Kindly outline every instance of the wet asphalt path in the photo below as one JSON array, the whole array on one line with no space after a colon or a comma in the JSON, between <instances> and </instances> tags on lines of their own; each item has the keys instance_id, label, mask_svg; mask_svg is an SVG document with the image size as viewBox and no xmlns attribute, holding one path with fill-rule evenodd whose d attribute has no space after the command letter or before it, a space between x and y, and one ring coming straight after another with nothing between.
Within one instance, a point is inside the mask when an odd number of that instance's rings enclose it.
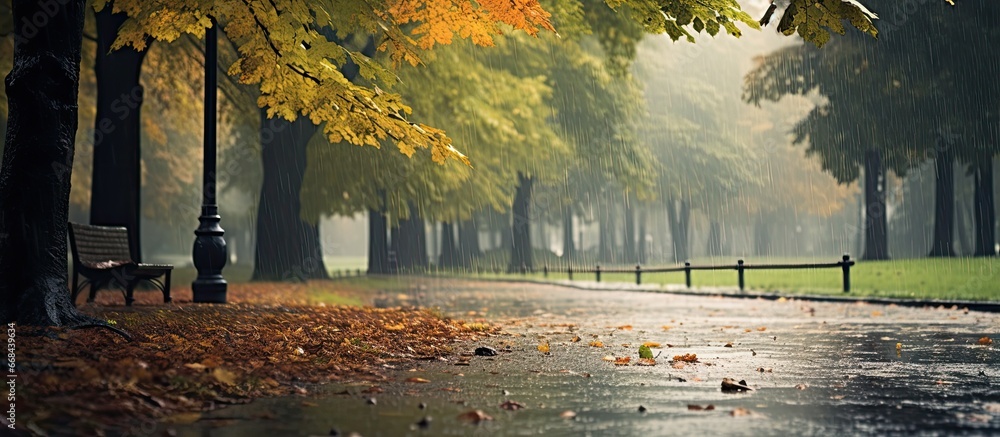
<instances>
[{"instance_id":1,"label":"wet asphalt path","mask_svg":"<svg viewBox=\"0 0 1000 437\"><path fill-rule=\"evenodd\" d=\"M228 419L172 427L180 436L292 435L328 435L333 427L340 433L357 432L364 436L431 435L981 435L1000 434L1000 356L995 345L978 344L985 335L1000 342L1000 315L973 311L783 300L769 301L613 291L587 291L547 285L414 278L410 291L384 294L380 302L435 307L455 318L501 324L505 332L475 344L462 344L445 360L422 362L396 371L396 382L379 385L384 393L361 394L367 386L331 386L314 398L275 398L208 414ZM636 366L639 346L646 342L659 343L655 366ZM720 388L723 377L744 380L754 391L724 394ZM494 418L477 425L462 422L458 415L477 408ZM500 350L498 357L464 356L480 345ZM498 406L507 399L524 405L524 409L509 412ZM671 362L675 355L696 354L697 363ZM606 358L631 357L630 365L616 365ZM415 425L425 415L432 418L426 429ZM428 383L405 382L412 377L427 379ZM568 410L576 414L571 420L560 416ZM548 354L538 350L548 344Z\"/></svg>"}]
</instances>

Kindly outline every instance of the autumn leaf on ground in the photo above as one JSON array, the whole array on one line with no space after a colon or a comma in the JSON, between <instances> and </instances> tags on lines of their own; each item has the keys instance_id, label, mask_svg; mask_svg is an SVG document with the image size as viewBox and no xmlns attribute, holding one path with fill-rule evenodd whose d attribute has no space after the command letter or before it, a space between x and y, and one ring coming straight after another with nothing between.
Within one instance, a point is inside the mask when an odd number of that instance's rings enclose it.
<instances>
[{"instance_id":1,"label":"autumn leaf on ground","mask_svg":"<svg viewBox=\"0 0 1000 437\"><path fill-rule=\"evenodd\" d=\"M664 325L660 328L664 331L668 331L673 328L671 327L673 326L665 325Z\"/></svg>"},{"instance_id":2,"label":"autumn leaf on ground","mask_svg":"<svg viewBox=\"0 0 1000 437\"><path fill-rule=\"evenodd\" d=\"M515 401L507 400L502 403L498 406L502 409L512 411L520 410L525 408L525 405Z\"/></svg>"},{"instance_id":3,"label":"autumn leaf on ground","mask_svg":"<svg viewBox=\"0 0 1000 437\"><path fill-rule=\"evenodd\" d=\"M721 386L723 392L737 392L752 391L753 389L748 386L745 380L737 381L731 378L723 378Z\"/></svg>"},{"instance_id":4,"label":"autumn leaf on ground","mask_svg":"<svg viewBox=\"0 0 1000 437\"><path fill-rule=\"evenodd\" d=\"M985 345L983 346L991 345L993 344L993 340L989 337L988 336L984 336L979 339L977 343L980 345Z\"/></svg>"},{"instance_id":5,"label":"autumn leaf on ground","mask_svg":"<svg viewBox=\"0 0 1000 437\"><path fill-rule=\"evenodd\" d=\"M598 340L593 340L595 341L591 341L589 344L591 347L600 348L604 347L604 343Z\"/></svg>"},{"instance_id":6,"label":"autumn leaf on ground","mask_svg":"<svg viewBox=\"0 0 1000 437\"><path fill-rule=\"evenodd\" d=\"M603 361L613 362L616 358L614 356L610 355L607 355L602 358Z\"/></svg>"},{"instance_id":7,"label":"autumn leaf on ground","mask_svg":"<svg viewBox=\"0 0 1000 437\"><path fill-rule=\"evenodd\" d=\"M678 362L697 363L698 359L696 354L685 354L681 355L676 355L673 357L673 361Z\"/></svg>"},{"instance_id":8,"label":"autumn leaf on ground","mask_svg":"<svg viewBox=\"0 0 1000 437\"><path fill-rule=\"evenodd\" d=\"M220 367L213 370L212 375L218 382L228 385L236 385L236 375L232 372Z\"/></svg>"},{"instance_id":9,"label":"autumn leaf on ground","mask_svg":"<svg viewBox=\"0 0 1000 437\"><path fill-rule=\"evenodd\" d=\"M537 346L537 349L539 352L547 354L550 353L550 347L549 343L542 343Z\"/></svg>"},{"instance_id":10,"label":"autumn leaf on ground","mask_svg":"<svg viewBox=\"0 0 1000 437\"><path fill-rule=\"evenodd\" d=\"M411 377L407 379L406 378L406 382L413 383L430 383L431 381L427 379L419 377Z\"/></svg>"},{"instance_id":11,"label":"autumn leaf on ground","mask_svg":"<svg viewBox=\"0 0 1000 437\"><path fill-rule=\"evenodd\" d=\"M620 325L622 326L618 326L617 329L621 330L630 331L633 329L632 325Z\"/></svg>"},{"instance_id":12,"label":"autumn leaf on ground","mask_svg":"<svg viewBox=\"0 0 1000 437\"><path fill-rule=\"evenodd\" d=\"M661 343L657 342L647 341L642 344L650 348L657 348L661 347Z\"/></svg>"},{"instance_id":13,"label":"autumn leaf on ground","mask_svg":"<svg viewBox=\"0 0 1000 437\"><path fill-rule=\"evenodd\" d=\"M631 357L625 356L627 357L617 357L613 363L617 366L622 366L629 365L631 361Z\"/></svg>"},{"instance_id":14,"label":"autumn leaf on ground","mask_svg":"<svg viewBox=\"0 0 1000 437\"><path fill-rule=\"evenodd\" d=\"M581 341L581 338L579 336L575 336L569 341L576 343Z\"/></svg>"},{"instance_id":15,"label":"autumn leaf on ground","mask_svg":"<svg viewBox=\"0 0 1000 437\"><path fill-rule=\"evenodd\" d=\"M576 417L576 413L570 410L567 410L560 413L560 418L565 419L572 419Z\"/></svg>"},{"instance_id":16,"label":"autumn leaf on ground","mask_svg":"<svg viewBox=\"0 0 1000 437\"><path fill-rule=\"evenodd\" d=\"M730 412L730 415L734 417L742 417L754 415L752 411L748 409L740 407L738 407Z\"/></svg>"},{"instance_id":17,"label":"autumn leaf on ground","mask_svg":"<svg viewBox=\"0 0 1000 437\"><path fill-rule=\"evenodd\" d=\"M492 421L493 417L487 414L480 410L471 410L461 414L457 417L461 421L476 424L480 423L484 421Z\"/></svg>"},{"instance_id":18,"label":"autumn leaf on ground","mask_svg":"<svg viewBox=\"0 0 1000 437\"><path fill-rule=\"evenodd\" d=\"M693 404L688 404L687 408L688 408L689 411L711 411L715 409L715 407L713 404L709 404L706 406L702 407L701 405Z\"/></svg>"},{"instance_id":19,"label":"autumn leaf on ground","mask_svg":"<svg viewBox=\"0 0 1000 437\"><path fill-rule=\"evenodd\" d=\"M651 358L641 358L637 360L636 365L641 366L654 366L657 364L656 363L655 359Z\"/></svg>"},{"instance_id":20,"label":"autumn leaf on ground","mask_svg":"<svg viewBox=\"0 0 1000 437\"><path fill-rule=\"evenodd\" d=\"M767 330L767 327L763 326L759 327L758 326L757 330L762 332Z\"/></svg>"},{"instance_id":21,"label":"autumn leaf on ground","mask_svg":"<svg viewBox=\"0 0 1000 437\"><path fill-rule=\"evenodd\" d=\"M387 331L401 331L405 329L405 325L402 323L398 323L400 324L385 324L384 327Z\"/></svg>"}]
</instances>

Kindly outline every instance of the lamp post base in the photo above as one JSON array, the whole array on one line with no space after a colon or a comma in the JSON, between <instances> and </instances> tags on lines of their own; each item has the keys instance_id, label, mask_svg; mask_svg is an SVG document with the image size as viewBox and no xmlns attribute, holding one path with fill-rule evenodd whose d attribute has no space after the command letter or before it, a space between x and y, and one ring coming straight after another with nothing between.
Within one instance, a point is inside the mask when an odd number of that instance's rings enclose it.
<instances>
[{"instance_id":1,"label":"lamp post base","mask_svg":"<svg viewBox=\"0 0 1000 437\"><path fill-rule=\"evenodd\" d=\"M199 217L200 225L195 232L196 238L193 249L193 260L198 273L196 280L192 283L193 301L197 303L226 303L227 283L222 274L222 270L227 261L227 250L224 238L224 231L220 225L221 218L218 213L218 205L202 205L202 215Z\"/></svg>"}]
</instances>

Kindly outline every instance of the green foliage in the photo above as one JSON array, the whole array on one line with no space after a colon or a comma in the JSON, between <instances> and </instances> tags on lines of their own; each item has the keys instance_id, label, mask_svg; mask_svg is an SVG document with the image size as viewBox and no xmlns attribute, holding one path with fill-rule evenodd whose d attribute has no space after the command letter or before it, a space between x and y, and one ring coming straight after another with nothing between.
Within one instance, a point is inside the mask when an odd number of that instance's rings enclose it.
<instances>
[{"instance_id":1,"label":"green foliage","mask_svg":"<svg viewBox=\"0 0 1000 437\"><path fill-rule=\"evenodd\" d=\"M842 35L847 31L842 21L849 21L852 26L873 37L877 37L878 32L873 23L877 16L856 0L792 0L784 12L778 26L778 31L786 35L798 34L805 40L813 43L820 48L830 41L832 31Z\"/></svg>"},{"instance_id":2,"label":"green foliage","mask_svg":"<svg viewBox=\"0 0 1000 437\"><path fill-rule=\"evenodd\" d=\"M639 358L642 359L653 359L654 357L651 350L649 346L645 345L641 345L638 350Z\"/></svg>"}]
</instances>

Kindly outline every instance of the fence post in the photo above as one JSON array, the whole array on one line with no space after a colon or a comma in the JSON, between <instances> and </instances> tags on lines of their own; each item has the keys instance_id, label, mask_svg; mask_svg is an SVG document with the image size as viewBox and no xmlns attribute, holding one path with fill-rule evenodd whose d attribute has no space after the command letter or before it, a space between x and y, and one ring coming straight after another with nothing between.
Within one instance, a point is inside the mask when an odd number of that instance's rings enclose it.
<instances>
[{"instance_id":1,"label":"fence post","mask_svg":"<svg viewBox=\"0 0 1000 437\"><path fill-rule=\"evenodd\" d=\"M692 285L691 274L691 264L689 261L685 261L684 266L686 287L690 290Z\"/></svg>"},{"instance_id":2,"label":"fence post","mask_svg":"<svg viewBox=\"0 0 1000 437\"><path fill-rule=\"evenodd\" d=\"M744 273L744 260L739 258L737 267L738 273L738 281L740 292L744 291L745 284Z\"/></svg>"},{"instance_id":3,"label":"fence post","mask_svg":"<svg viewBox=\"0 0 1000 437\"><path fill-rule=\"evenodd\" d=\"M850 278L850 268L854 265L854 261L851 260L849 254L845 253L842 258L841 265L843 273L843 291L846 293L850 292L851 287Z\"/></svg>"},{"instance_id":4,"label":"fence post","mask_svg":"<svg viewBox=\"0 0 1000 437\"><path fill-rule=\"evenodd\" d=\"M573 279L573 270L571 266L569 266L567 271L568 273L568 278L571 282Z\"/></svg>"},{"instance_id":5,"label":"fence post","mask_svg":"<svg viewBox=\"0 0 1000 437\"><path fill-rule=\"evenodd\" d=\"M641 269L641 265L637 264L635 268L636 272L635 271L636 281L636 285L641 285L641 275L642 271Z\"/></svg>"},{"instance_id":6,"label":"fence post","mask_svg":"<svg viewBox=\"0 0 1000 437\"><path fill-rule=\"evenodd\" d=\"M547 264L543 266L543 276L544 278L548 278L548 269Z\"/></svg>"},{"instance_id":7,"label":"fence post","mask_svg":"<svg viewBox=\"0 0 1000 437\"><path fill-rule=\"evenodd\" d=\"M600 265L597 265L595 270L596 278L596 282L598 282L598 284L601 280L601 269Z\"/></svg>"}]
</instances>

